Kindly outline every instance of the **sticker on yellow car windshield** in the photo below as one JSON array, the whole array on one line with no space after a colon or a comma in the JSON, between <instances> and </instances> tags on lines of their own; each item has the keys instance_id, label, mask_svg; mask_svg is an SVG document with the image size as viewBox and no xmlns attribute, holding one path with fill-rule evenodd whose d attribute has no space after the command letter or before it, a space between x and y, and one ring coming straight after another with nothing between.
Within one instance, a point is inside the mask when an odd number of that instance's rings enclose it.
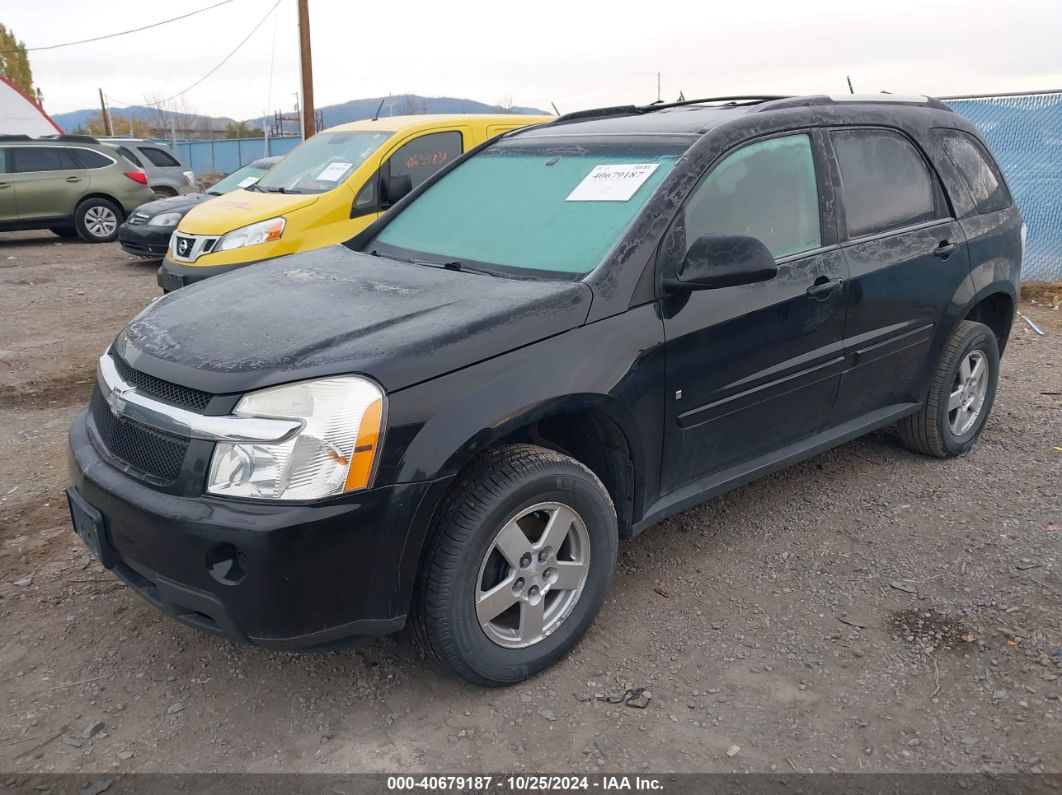
<instances>
[{"instance_id":1,"label":"sticker on yellow car windshield","mask_svg":"<svg viewBox=\"0 0 1062 795\"><path fill-rule=\"evenodd\" d=\"M317 176L317 181L333 182L338 180L349 170L352 165L350 162L331 162Z\"/></svg>"},{"instance_id":2,"label":"sticker on yellow car windshield","mask_svg":"<svg viewBox=\"0 0 1062 795\"><path fill-rule=\"evenodd\" d=\"M566 201L629 201L637 191L658 167L659 164L605 164L595 166L567 197Z\"/></svg>"}]
</instances>

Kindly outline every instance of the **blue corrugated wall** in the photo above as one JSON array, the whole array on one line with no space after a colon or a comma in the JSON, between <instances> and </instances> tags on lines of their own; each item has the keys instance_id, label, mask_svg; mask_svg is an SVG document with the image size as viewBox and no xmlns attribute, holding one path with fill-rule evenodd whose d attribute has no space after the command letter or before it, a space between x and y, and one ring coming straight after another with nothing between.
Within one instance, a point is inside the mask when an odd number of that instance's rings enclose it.
<instances>
[{"instance_id":1,"label":"blue corrugated wall","mask_svg":"<svg viewBox=\"0 0 1062 795\"><path fill-rule=\"evenodd\" d=\"M267 144L262 138L250 139L231 139L184 141L179 141L176 145L177 152L184 163L188 164L197 177L214 172L229 173L256 159L267 156L284 155L291 151L301 140L299 136L271 137L268 142L268 154L265 150Z\"/></svg>"},{"instance_id":2,"label":"blue corrugated wall","mask_svg":"<svg viewBox=\"0 0 1062 795\"><path fill-rule=\"evenodd\" d=\"M1028 227L1028 243L1022 274L1023 281L1062 281L1062 91L1031 95L954 99L946 100L947 104L977 127L991 148L1002 169Z\"/></svg>"}]
</instances>

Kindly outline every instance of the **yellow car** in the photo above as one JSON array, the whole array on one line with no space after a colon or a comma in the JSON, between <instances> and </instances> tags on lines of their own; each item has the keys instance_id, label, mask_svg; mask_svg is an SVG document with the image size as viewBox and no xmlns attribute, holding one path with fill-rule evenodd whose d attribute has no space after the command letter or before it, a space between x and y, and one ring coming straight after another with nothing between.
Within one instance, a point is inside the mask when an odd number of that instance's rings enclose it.
<instances>
[{"instance_id":1,"label":"yellow car","mask_svg":"<svg viewBox=\"0 0 1062 795\"><path fill-rule=\"evenodd\" d=\"M359 121L330 128L300 144L255 183L197 206L180 221L170 240L168 252L158 273L158 283L166 292L238 267L343 242L369 225L380 214L444 166L472 148L506 131L553 119L547 116L494 115L417 115Z\"/></svg>"}]
</instances>

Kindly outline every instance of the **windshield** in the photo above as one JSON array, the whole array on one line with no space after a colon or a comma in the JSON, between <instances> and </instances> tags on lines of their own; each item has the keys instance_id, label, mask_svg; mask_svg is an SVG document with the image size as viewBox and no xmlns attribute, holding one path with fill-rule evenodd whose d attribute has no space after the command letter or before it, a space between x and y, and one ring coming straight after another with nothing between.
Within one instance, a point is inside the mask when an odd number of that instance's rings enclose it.
<instances>
[{"instance_id":1,"label":"windshield","mask_svg":"<svg viewBox=\"0 0 1062 795\"><path fill-rule=\"evenodd\" d=\"M260 168L249 165L236 170L209 188L206 192L213 195L220 195L255 184L263 174L267 172L268 168Z\"/></svg>"},{"instance_id":2,"label":"windshield","mask_svg":"<svg viewBox=\"0 0 1062 795\"><path fill-rule=\"evenodd\" d=\"M393 133L387 132L321 132L297 147L272 168L264 178L257 183L256 190L286 193L322 193L333 189L343 181Z\"/></svg>"},{"instance_id":3,"label":"windshield","mask_svg":"<svg viewBox=\"0 0 1062 795\"><path fill-rule=\"evenodd\" d=\"M473 156L432 186L389 223L367 247L392 256L466 264L523 277L578 279L598 266L686 148L684 144L629 141L623 142L563 144L517 139L500 143Z\"/></svg>"}]
</instances>

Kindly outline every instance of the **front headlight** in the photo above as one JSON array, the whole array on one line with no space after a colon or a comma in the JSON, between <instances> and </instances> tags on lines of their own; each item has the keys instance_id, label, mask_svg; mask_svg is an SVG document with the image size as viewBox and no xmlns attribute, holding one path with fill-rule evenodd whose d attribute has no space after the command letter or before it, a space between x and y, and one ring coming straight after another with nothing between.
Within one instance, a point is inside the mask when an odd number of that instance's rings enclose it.
<instances>
[{"instance_id":1,"label":"front headlight","mask_svg":"<svg viewBox=\"0 0 1062 795\"><path fill-rule=\"evenodd\" d=\"M147 225L154 226L176 226L182 218L183 214L179 212L168 212L152 217L147 223Z\"/></svg>"},{"instance_id":2,"label":"front headlight","mask_svg":"<svg viewBox=\"0 0 1062 795\"><path fill-rule=\"evenodd\" d=\"M222 236L213 251L222 251L279 240L283 233L285 226L285 219L281 216L233 230Z\"/></svg>"},{"instance_id":3,"label":"front headlight","mask_svg":"<svg viewBox=\"0 0 1062 795\"><path fill-rule=\"evenodd\" d=\"M384 395L376 384L364 378L353 376L342 376L274 387L248 394L240 400L233 414L244 417L294 419L302 422L302 428L286 441L272 444L233 442L217 442L211 462L207 492L215 495L270 500L314 500L368 487L372 478L383 422Z\"/></svg>"}]
</instances>

